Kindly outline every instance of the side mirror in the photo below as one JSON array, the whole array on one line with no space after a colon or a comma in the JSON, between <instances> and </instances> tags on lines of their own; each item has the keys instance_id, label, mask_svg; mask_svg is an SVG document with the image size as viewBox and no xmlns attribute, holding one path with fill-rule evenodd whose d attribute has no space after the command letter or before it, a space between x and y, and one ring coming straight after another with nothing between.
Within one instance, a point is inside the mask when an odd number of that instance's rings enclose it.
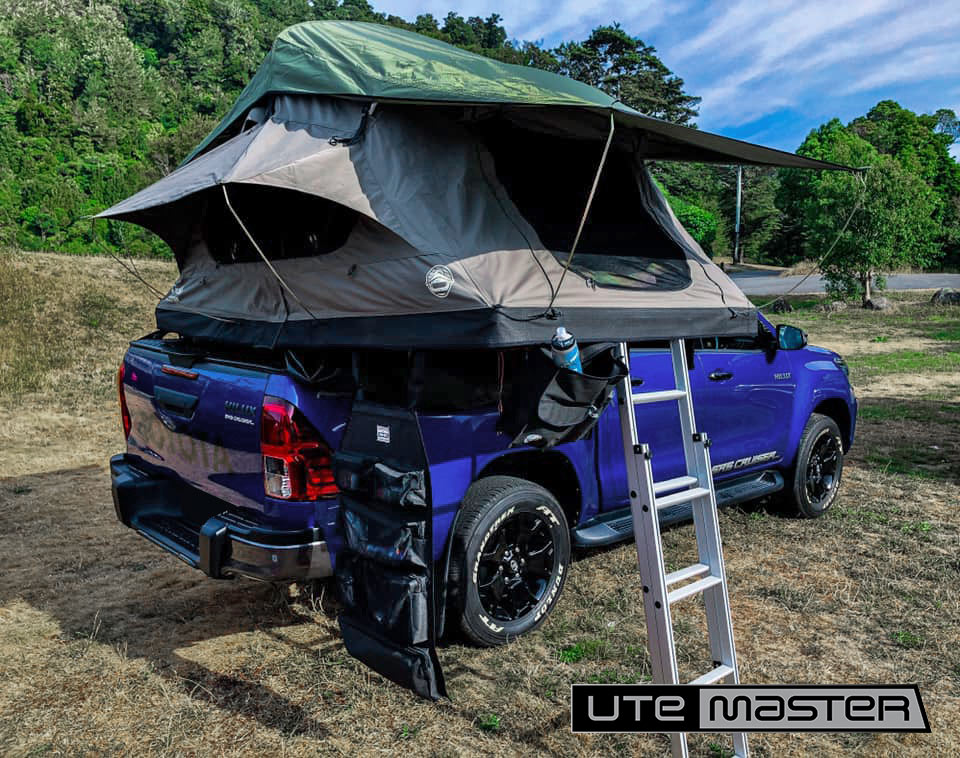
<instances>
[{"instance_id":1,"label":"side mirror","mask_svg":"<svg viewBox=\"0 0 960 758\"><path fill-rule=\"evenodd\" d=\"M807 334L802 329L788 325L778 325L776 329L777 333L777 342L780 349L787 350L796 350L801 349L808 344Z\"/></svg>"}]
</instances>

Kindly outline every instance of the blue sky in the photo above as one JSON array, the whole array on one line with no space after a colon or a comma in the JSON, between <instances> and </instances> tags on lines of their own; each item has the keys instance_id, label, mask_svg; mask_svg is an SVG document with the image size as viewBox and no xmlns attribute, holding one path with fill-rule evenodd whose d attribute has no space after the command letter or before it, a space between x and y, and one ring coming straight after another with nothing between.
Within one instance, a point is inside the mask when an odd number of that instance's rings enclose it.
<instances>
[{"instance_id":1,"label":"blue sky","mask_svg":"<svg viewBox=\"0 0 960 758\"><path fill-rule=\"evenodd\" d=\"M552 47L561 41L583 39L595 25L619 21L626 31L655 46L666 64L685 80L687 92L703 97L698 121L700 128L793 151L812 128L835 116L847 122L883 99L892 99L913 110L926 113L944 107L960 112L960 9L948 2L892 2L888 0L732 0L727 2L632 0L471 0L454 4L440 0L373 0L376 9L411 19L428 11L441 20L451 8L466 17L499 12L511 38L535 40ZM953 154L960 158L960 145L954 145Z\"/></svg>"}]
</instances>

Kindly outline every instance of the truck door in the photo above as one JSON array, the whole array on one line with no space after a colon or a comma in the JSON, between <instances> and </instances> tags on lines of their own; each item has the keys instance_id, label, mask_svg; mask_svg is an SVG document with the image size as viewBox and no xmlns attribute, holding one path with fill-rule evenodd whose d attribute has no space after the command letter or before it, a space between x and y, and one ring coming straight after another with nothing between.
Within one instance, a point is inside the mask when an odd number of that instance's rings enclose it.
<instances>
[{"instance_id":1,"label":"truck door","mask_svg":"<svg viewBox=\"0 0 960 758\"><path fill-rule=\"evenodd\" d=\"M708 434L712 441L711 456L715 474L720 476L742 471L778 460L784 456L796 384L788 358L780 351L769 351L767 339L759 337L707 338L694 343L695 369L691 376L697 427ZM767 323L761 320L761 328L773 332Z\"/></svg>"},{"instance_id":2,"label":"truck door","mask_svg":"<svg viewBox=\"0 0 960 758\"><path fill-rule=\"evenodd\" d=\"M634 406L640 441L651 445L654 476L657 481L683 475L684 463L680 435L679 411L675 401ZM601 510L610 510L628 505L627 481L618 411L612 402L604 415L599 428L599 480L601 491ZM634 392L650 392L675 388L671 357L668 342L652 343L631 343L630 348L630 370Z\"/></svg>"}]
</instances>

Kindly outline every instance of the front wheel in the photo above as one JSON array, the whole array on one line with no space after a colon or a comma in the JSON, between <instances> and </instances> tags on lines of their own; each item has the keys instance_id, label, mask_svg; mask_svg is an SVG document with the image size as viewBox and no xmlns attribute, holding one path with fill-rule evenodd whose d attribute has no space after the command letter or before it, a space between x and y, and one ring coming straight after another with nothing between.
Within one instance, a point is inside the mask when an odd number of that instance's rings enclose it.
<instances>
[{"instance_id":1,"label":"front wheel","mask_svg":"<svg viewBox=\"0 0 960 758\"><path fill-rule=\"evenodd\" d=\"M795 508L799 515L809 518L818 518L826 512L837 497L843 469L843 440L838 426L834 420L827 416L814 413L810 417L804 429L798 449L796 464L793 471L792 485L785 494L789 505Z\"/></svg>"},{"instance_id":2,"label":"front wheel","mask_svg":"<svg viewBox=\"0 0 960 758\"><path fill-rule=\"evenodd\" d=\"M501 645L540 626L559 598L569 568L571 551L569 529L563 510L554 497L541 486L516 477L492 476L474 482L464 499L453 540L449 583L456 595L462 630L471 641L482 646Z\"/></svg>"}]
</instances>

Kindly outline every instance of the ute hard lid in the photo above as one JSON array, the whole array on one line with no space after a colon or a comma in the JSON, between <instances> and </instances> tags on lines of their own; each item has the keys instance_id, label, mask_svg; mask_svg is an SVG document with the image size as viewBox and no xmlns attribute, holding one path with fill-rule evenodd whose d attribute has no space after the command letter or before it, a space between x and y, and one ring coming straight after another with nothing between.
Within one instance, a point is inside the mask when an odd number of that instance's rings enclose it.
<instances>
[{"instance_id":1,"label":"ute hard lid","mask_svg":"<svg viewBox=\"0 0 960 758\"><path fill-rule=\"evenodd\" d=\"M496 348L546 343L560 321L582 341L756 334L756 309L680 225L646 167L652 159L824 169L841 167L646 117L597 89L556 74L495 61L410 32L369 23L325 21L298 24L284 31L230 112L175 172L98 215L137 223L160 235L172 247L182 275L156 309L159 329L230 343L274 347Z\"/></svg>"}]
</instances>

